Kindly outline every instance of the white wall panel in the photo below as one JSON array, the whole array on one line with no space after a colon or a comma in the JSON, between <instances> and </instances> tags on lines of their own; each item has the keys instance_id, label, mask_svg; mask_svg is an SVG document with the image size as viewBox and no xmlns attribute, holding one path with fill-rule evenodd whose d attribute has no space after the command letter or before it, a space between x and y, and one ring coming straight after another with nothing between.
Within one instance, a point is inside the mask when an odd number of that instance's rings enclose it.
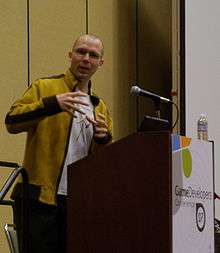
<instances>
[{"instance_id":1,"label":"white wall panel","mask_svg":"<svg viewBox=\"0 0 220 253\"><path fill-rule=\"evenodd\" d=\"M220 100L219 96L220 92L220 24L219 20L220 14L220 0L186 0L185 5L185 31L186 35L185 39L186 47L185 55L186 59L186 95L186 134L194 138L197 138L197 123L200 113L204 113L207 114L208 120L209 139L215 141L215 176L216 174L215 183L216 192L220 194L220 119L219 115L220 109ZM216 217L220 219L220 204L216 200Z\"/></svg>"}]
</instances>

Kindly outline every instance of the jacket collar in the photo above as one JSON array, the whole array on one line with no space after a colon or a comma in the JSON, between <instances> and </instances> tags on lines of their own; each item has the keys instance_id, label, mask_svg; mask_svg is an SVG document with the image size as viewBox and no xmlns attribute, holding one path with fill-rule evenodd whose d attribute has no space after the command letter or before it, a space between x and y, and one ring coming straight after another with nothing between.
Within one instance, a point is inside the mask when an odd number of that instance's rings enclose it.
<instances>
[{"instance_id":1,"label":"jacket collar","mask_svg":"<svg viewBox=\"0 0 220 253\"><path fill-rule=\"evenodd\" d=\"M65 74L65 75L64 79L66 84L67 84L70 89L70 90L74 90L75 87L77 83L77 80L73 74L70 69L68 69Z\"/></svg>"},{"instance_id":2,"label":"jacket collar","mask_svg":"<svg viewBox=\"0 0 220 253\"><path fill-rule=\"evenodd\" d=\"M65 74L65 75L64 79L66 83L70 89L70 90L74 91L76 87L78 81L73 74L70 69L68 69ZM91 88L91 80L89 80L88 89L89 90L88 94L90 95L91 101L93 105L93 106L97 106L99 104L99 100L100 100L98 96L94 93L93 92Z\"/></svg>"}]
</instances>

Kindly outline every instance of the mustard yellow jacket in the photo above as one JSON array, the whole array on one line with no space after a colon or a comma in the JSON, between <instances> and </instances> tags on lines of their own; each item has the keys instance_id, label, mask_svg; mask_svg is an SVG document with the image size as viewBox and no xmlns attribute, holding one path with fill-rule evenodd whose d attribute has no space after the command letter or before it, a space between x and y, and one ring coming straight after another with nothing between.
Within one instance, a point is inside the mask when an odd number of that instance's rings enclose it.
<instances>
[{"instance_id":1,"label":"mustard yellow jacket","mask_svg":"<svg viewBox=\"0 0 220 253\"><path fill-rule=\"evenodd\" d=\"M23 166L28 172L30 197L35 198L44 203L51 204L56 204L56 194L65 158L68 145L70 131L73 118L70 114L61 111L56 99L57 94L73 91L77 81L69 69L65 74L49 78L45 78L39 79L31 84L22 97L13 104L6 116L5 122L7 129L10 133L18 133L26 131L27 135L26 145ZM92 150L97 145L102 145L110 142L112 134L112 121L105 104L102 100L92 93L90 86L89 91L91 100L94 106L94 117L100 112L106 116L109 132L107 138L97 140L93 139L91 146ZM21 184L18 183L14 191L14 195L19 195L19 191Z\"/></svg>"}]
</instances>

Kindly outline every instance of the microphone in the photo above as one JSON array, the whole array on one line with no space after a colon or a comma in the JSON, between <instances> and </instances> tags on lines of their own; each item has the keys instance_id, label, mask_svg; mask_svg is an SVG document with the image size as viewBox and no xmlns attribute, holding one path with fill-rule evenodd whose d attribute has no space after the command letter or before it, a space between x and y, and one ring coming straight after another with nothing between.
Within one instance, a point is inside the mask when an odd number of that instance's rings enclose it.
<instances>
[{"instance_id":1,"label":"microphone","mask_svg":"<svg viewBox=\"0 0 220 253\"><path fill-rule=\"evenodd\" d=\"M147 91L142 89L135 85L133 87L132 85L130 92L132 95L139 96L143 96L153 99L155 101L163 101L169 103L173 103L170 99L163 97L153 93Z\"/></svg>"}]
</instances>

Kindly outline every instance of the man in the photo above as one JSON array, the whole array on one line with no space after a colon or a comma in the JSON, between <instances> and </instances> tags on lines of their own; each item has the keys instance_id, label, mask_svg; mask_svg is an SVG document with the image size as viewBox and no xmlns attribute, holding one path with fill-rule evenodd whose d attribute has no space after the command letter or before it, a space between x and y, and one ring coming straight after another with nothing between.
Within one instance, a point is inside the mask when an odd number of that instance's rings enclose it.
<instances>
[{"instance_id":1,"label":"man","mask_svg":"<svg viewBox=\"0 0 220 253\"><path fill-rule=\"evenodd\" d=\"M95 147L107 144L112 141L112 122L107 109L105 103L92 92L90 79L96 72L103 63L103 43L99 38L93 35L82 35L75 42L69 56L71 63L70 68L65 74L49 78L40 79L34 82L26 91L23 96L14 103L7 115L5 120L7 128L10 133L19 133L25 131L27 132L27 139L23 166L27 171L29 178L29 199L28 201L30 217L28 220L29 224L29 252L33 253L38 252L42 253L47 252L65 252L66 240L66 206L67 184L67 166L85 156L95 149ZM12 196L15 200L14 215L15 222L18 232L20 241L22 237L21 230L21 183L17 183Z\"/></svg>"}]
</instances>

